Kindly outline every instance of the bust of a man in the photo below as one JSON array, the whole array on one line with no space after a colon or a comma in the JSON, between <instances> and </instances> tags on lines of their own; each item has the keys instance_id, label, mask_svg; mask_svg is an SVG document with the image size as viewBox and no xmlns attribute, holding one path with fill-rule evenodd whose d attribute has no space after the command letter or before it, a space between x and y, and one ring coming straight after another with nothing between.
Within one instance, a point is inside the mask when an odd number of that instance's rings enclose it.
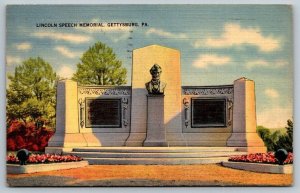
<instances>
[{"instance_id":1,"label":"bust of a man","mask_svg":"<svg viewBox=\"0 0 300 193\"><path fill-rule=\"evenodd\" d=\"M155 95L164 94L164 90L166 86L166 83L160 81L160 76L162 72L161 68L158 64L154 64L150 70L152 77L151 81L146 83L145 85L148 92L148 94L152 94Z\"/></svg>"}]
</instances>

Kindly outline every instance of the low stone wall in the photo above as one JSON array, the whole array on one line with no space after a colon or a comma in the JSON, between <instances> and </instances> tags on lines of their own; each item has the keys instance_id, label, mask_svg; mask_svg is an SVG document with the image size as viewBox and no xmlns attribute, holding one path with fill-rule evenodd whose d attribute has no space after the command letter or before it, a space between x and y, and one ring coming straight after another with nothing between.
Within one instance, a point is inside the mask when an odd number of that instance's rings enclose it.
<instances>
[{"instance_id":1,"label":"low stone wall","mask_svg":"<svg viewBox=\"0 0 300 193\"><path fill-rule=\"evenodd\" d=\"M257 163L239 162L222 162L222 164L223 166L232 168L237 169L250 171L264 173L284 174L292 174L293 172L293 166L292 164L286 165L265 164L261 163Z\"/></svg>"},{"instance_id":2,"label":"low stone wall","mask_svg":"<svg viewBox=\"0 0 300 193\"><path fill-rule=\"evenodd\" d=\"M84 167L88 165L88 162L86 161L81 161L79 162L65 162L59 163L43 164L39 164L23 165L11 164L7 164L7 173L10 174L19 174L32 173L57 170L67 169Z\"/></svg>"}]
</instances>

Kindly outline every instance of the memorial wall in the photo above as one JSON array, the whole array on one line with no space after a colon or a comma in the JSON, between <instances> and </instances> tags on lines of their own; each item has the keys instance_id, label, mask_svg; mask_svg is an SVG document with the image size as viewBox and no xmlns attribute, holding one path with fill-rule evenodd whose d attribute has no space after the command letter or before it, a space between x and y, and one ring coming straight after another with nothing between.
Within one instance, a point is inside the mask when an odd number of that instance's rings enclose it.
<instances>
[{"instance_id":1,"label":"memorial wall","mask_svg":"<svg viewBox=\"0 0 300 193\"><path fill-rule=\"evenodd\" d=\"M56 132L49 142L49 147L71 148L75 147L102 146L219 146L231 146L238 147L245 151L252 149L259 150L265 149L263 142L256 133L255 86L253 81L243 77L233 81L233 85L199 86L181 86L181 77L180 54L178 50L156 45L146 46L133 51L132 77L131 86L89 86L79 85L75 82L70 80L59 81L57 89L57 115Z\"/></svg>"}]
</instances>

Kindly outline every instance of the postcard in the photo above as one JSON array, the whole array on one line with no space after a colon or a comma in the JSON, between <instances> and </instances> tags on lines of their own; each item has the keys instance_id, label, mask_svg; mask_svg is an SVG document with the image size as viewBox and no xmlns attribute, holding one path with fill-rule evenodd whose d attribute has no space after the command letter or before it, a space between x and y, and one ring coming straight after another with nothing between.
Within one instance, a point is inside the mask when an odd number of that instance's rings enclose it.
<instances>
[{"instance_id":1,"label":"postcard","mask_svg":"<svg viewBox=\"0 0 300 193\"><path fill-rule=\"evenodd\" d=\"M141 5L8 5L6 9L6 77L7 171L7 185L12 187L87 186L267 186L293 186L293 38L292 7L288 5L154 5Z\"/></svg>"}]
</instances>

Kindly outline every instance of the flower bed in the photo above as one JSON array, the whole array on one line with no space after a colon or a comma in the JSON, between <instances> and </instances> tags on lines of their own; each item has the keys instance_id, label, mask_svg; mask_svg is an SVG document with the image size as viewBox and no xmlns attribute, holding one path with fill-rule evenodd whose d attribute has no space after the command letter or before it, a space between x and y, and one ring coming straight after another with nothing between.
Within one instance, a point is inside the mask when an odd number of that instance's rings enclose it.
<instances>
[{"instance_id":1,"label":"flower bed","mask_svg":"<svg viewBox=\"0 0 300 193\"><path fill-rule=\"evenodd\" d=\"M243 162L258 163L275 164L277 164L278 163L275 157L274 152L270 152L266 153L258 153L245 155L235 156L230 157L228 161L237 162ZM289 152L288 155L287 159L284 162L284 164L293 164L293 153Z\"/></svg>"},{"instance_id":2,"label":"flower bed","mask_svg":"<svg viewBox=\"0 0 300 193\"><path fill-rule=\"evenodd\" d=\"M42 164L51 163L70 162L75 162L82 161L83 159L77 156L73 155L64 155L64 156L53 154L31 154L29 157L29 159L27 161L28 164ZM7 156L6 160L8 164L19 164L19 160L18 159L15 155L12 154Z\"/></svg>"}]
</instances>

